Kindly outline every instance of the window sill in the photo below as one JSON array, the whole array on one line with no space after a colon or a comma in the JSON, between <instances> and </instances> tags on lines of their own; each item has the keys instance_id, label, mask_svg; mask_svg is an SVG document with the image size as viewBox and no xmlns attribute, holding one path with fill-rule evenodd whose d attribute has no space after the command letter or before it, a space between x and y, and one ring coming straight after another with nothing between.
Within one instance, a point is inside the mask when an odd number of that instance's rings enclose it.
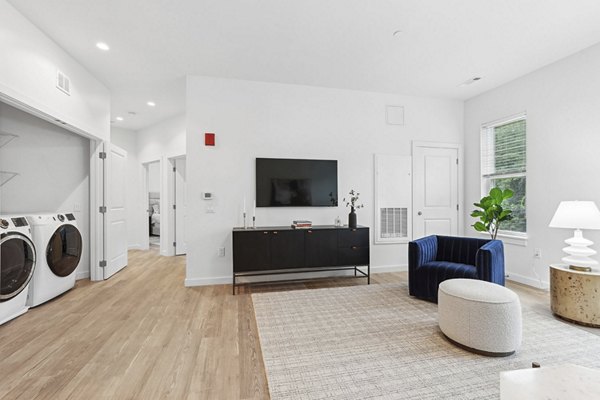
<instances>
[{"instance_id":1,"label":"window sill","mask_svg":"<svg viewBox=\"0 0 600 400\"><path fill-rule=\"evenodd\" d=\"M507 244L521 246L526 247L528 243L528 236L521 236L513 235L505 233L498 233L497 235L497 239L502 240L504 244ZM489 235L480 232L479 234L484 237L489 238Z\"/></svg>"}]
</instances>

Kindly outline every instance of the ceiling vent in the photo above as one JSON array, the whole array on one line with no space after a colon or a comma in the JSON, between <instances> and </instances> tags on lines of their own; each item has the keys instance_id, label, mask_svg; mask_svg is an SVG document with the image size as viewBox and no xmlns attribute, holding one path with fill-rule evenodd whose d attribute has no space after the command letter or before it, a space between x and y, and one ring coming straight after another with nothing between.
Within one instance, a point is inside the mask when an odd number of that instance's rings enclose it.
<instances>
[{"instance_id":1,"label":"ceiling vent","mask_svg":"<svg viewBox=\"0 0 600 400\"><path fill-rule=\"evenodd\" d=\"M56 86L59 90L68 95L71 95L71 86L70 79L62 72L61 71L57 71L57 77Z\"/></svg>"},{"instance_id":2,"label":"ceiling vent","mask_svg":"<svg viewBox=\"0 0 600 400\"><path fill-rule=\"evenodd\" d=\"M481 77L473 77L460 84L459 86L467 86L472 84L482 79Z\"/></svg>"}]
</instances>

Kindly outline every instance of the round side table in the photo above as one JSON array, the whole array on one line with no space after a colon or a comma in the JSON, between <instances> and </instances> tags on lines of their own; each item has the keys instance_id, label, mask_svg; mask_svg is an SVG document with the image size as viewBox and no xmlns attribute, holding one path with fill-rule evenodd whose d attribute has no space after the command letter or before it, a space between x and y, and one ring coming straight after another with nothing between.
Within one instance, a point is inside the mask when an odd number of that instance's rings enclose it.
<instances>
[{"instance_id":1,"label":"round side table","mask_svg":"<svg viewBox=\"0 0 600 400\"><path fill-rule=\"evenodd\" d=\"M600 327L600 273L597 269L590 272L583 272L572 270L565 264L552 264L550 267L550 283L551 309L554 314L568 321L587 326L596 327Z\"/></svg>"}]
</instances>

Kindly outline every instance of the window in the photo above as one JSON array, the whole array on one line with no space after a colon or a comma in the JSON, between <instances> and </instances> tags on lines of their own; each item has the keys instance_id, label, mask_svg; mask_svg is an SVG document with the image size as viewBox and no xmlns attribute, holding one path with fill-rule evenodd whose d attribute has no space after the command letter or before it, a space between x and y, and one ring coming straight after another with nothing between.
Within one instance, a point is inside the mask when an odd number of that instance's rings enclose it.
<instances>
[{"instance_id":1,"label":"window","mask_svg":"<svg viewBox=\"0 0 600 400\"><path fill-rule=\"evenodd\" d=\"M502 189L511 189L514 193L513 197L507 200L507 207L512 210L513 219L502 224L500 231L505 233L524 236L526 231L526 114L520 115L483 125L481 133L481 155L482 191L483 195L487 195L492 187L498 187Z\"/></svg>"}]
</instances>

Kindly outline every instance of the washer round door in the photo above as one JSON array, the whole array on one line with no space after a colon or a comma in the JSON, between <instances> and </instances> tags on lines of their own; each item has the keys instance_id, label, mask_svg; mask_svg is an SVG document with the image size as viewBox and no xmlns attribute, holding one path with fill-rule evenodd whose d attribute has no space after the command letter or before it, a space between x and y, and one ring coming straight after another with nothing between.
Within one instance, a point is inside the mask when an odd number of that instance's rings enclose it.
<instances>
[{"instance_id":1,"label":"washer round door","mask_svg":"<svg viewBox=\"0 0 600 400\"><path fill-rule=\"evenodd\" d=\"M6 301L18 295L22 290L26 288L33 275L36 261L36 254L34 245L29 238L19 233L3 233L0 238L0 302Z\"/></svg>"},{"instance_id":2,"label":"washer round door","mask_svg":"<svg viewBox=\"0 0 600 400\"><path fill-rule=\"evenodd\" d=\"M74 272L78 265L81 257L82 249L82 238L78 229L74 226L69 224L65 224L56 229L48 243L46 251L46 258L48 266L54 274L61 277L65 277Z\"/></svg>"}]
</instances>

